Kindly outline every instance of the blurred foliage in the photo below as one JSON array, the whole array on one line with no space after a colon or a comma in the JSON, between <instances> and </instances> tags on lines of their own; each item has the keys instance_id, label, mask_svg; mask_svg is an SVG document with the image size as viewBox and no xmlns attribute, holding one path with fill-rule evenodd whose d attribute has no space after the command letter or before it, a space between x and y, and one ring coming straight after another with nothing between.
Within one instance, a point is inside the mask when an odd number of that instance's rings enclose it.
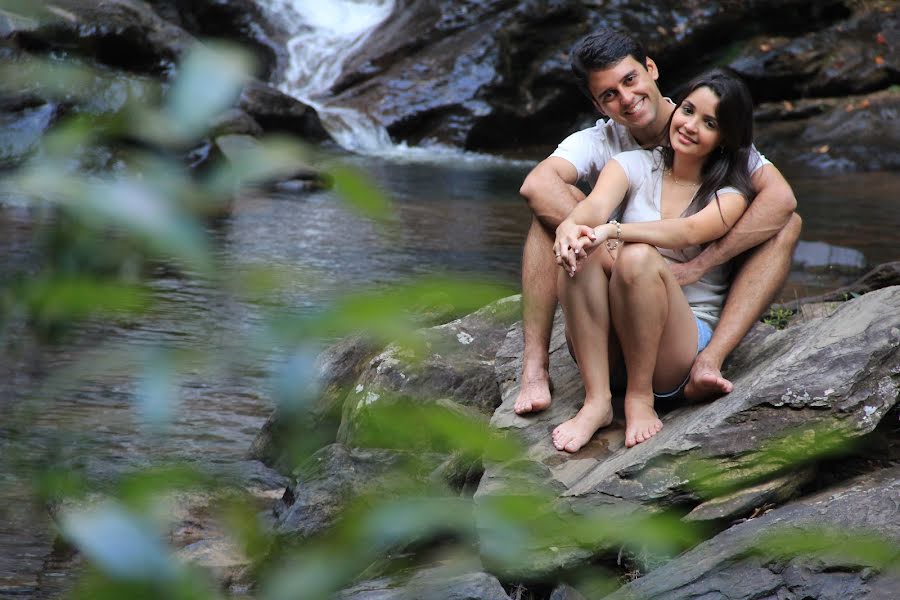
<instances>
[{"instance_id":1,"label":"blurred foliage","mask_svg":"<svg viewBox=\"0 0 900 600\"><path fill-rule=\"evenodd\" d=\"M46 343L65 343L84 320L130 319L159 310L148 284L155 269L168 270L259 306L265 315L258 329L207 353L154 347L139 354L110 342L46 376L42 391L17 409L0 460L3 472L27 473L36 500L58 506L61 531L89 562L71 596L75 598L209 599L222 595L207 574L178 561L164 539L178 494L197 490L214 496L221 518L251 563L261 599L325 598L367 575L389 574L430 560L449 561L480 552L485 563L507 580L535 578L527 569L535 559L551 571L557 554L629 551L671 556L703 539L703 532L668 513L572 513L554 490L514 485L475 502L437 477L417 477L420 460L385 478L377 490L348 499L340 520L325 534L298 543L278 534L259 519L257 503L214 474L188 465L157 465L123 475L97 499L94 484L85 477L65 435L38 456L24 443L44 403L87 377L129 374L136 383L135 410L154 433L162 435L177 413L180 383L188 372L208 375L249 354L284 348L288 357L270 375L280 408L300 414L319 394L314 361L321 340L362 333L377 346L394 341L421 350L424 342L416 332L424 314L466 314L510 292L490 282L435 276L380 289L345 294L313 317L297 317L268 299L294 274L276 268L221 265L208 229L209 218L227 212L240 188L287 177L321 160L316 151L289 137L268 138L230 148L228 156L200 172L187 171L184 152L204 141L216 116L233 105L253 66L247 55L231 47L205 45L187 54L173 82L134 81L127 99L115 112L70 111L45 137L37 154L4 176L2 192L6 198L25 198L35 220L35 268L0 280L0 341L10 347L18 336L31 335ZM483 419L425 399L383 398L370 410L359 445L408 451L413 457L436 453L468 460L522 465L519 442L492 430ZM47 57L0 67L0 87L7 95L25 92L71 104L88 103L96 82L113 77L73 60ZM728 473L703 462L689 467L704 495L717 495L837 448L819 435L807 443L790 438ZM326 175L350 209L391 231L391 203L362 172L335 164ZM616 588L615 574L593 567L565 575L595 591ZM306 440L293 448L298 463L329 442L301 420L293 436ZM885 545L861 540L850 549L873 560L885 557ZM42 15L31 1L2 3L5 14ZM100 168L89 159L100 149L108 149L118 160ZM808 541L792 545L781 538L776 543L803 553L821 546Z\"/></svg>"}]
</instances>

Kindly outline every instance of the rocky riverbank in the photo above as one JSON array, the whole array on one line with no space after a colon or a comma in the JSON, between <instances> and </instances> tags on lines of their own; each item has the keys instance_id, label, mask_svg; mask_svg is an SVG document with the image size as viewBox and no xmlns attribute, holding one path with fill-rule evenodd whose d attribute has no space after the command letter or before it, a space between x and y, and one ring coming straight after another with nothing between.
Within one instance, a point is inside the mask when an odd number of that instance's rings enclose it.
<instances>
[{"instance_id":1,"label":"rocky riverbank","mask_svg":"<svg viewBox=\"0 0 900 600\"><path fill-rule=\"evenodd\" d=\"M488 544L496 524L478 517L482 508L515 489L550 489L557 499L549 507L564 525L566 515L598 512L626 523L639 515L656 514L703 526L705 541L670 562L662 556L625 556L628 571L645 575L611 596L615 598L687 598L728 589L730 598L754 598L802 588L811 598L882 597L896 587L896 555L886 562L852 552L873 531L888 545L900 542L896 504L885 500L895 494L900 475L897 402L900 397L900 289L896 262L878 268L829 304L798 313L783 331L760 322L731 357L725 374L735 382L735 391L721 400L668 410L661 434L630 450L623 446L624 423L619 418L574 456L554 450L548 432L576 411L583 395L579 374L566 348L561 317L555 323L550 359L555 401L548 411L523 418L512 412L521 360L521 328L515 320L517 298L503 300L462 319L424 331L430 345L423 355L414 356L393 345L379 351L358 340L346 340L319 358L325 392L299 419L319 431L331 417L333 440L300 466L278 452L277 435L291 428L277 412L253 446L258 457L298 476L276 509L276 529L293 543L318 537L339 521L341 510L363 494L376 497L392 493L384 478L413 457L389 436L365 435L380 404L416 399L490 422L492 427L522 441L524 453L511 462L436 454L418 456L413 477L442 480L464 497L473 497L475 526L481 537L481 560L464 575L456 573L430 579L426 572L400 577L386 572L343 592L343 598L397 598L428 583L458 598L503 598L516 587L527 586L536 598L578 598L568 578L589 564L621 569L623 547L606 536L561 528L534 546L517 549L528 559L511 568ZM814 540L791 555L772 541L796 535ZM819 555L843 539L851 552Z\"/></svg>"}]
</instances>

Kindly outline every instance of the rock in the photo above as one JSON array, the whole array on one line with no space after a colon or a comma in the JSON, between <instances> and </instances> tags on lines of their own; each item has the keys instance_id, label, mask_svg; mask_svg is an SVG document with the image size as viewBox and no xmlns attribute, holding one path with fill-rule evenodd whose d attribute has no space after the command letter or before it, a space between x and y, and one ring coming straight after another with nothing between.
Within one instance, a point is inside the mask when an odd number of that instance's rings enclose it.
<instances>
[{"instance_id":1,"label":"rock","mask_svg":"<svg viewBox=\"0 0 900 600\"><path fill-rule=\"evenodd\" d=\"M21 162L37 148L42 137L53 122L57 109L56 105L49 103L38 106L26 108L17 111L0 113L0 169L8 168Z\"/></svg>"},{"instance_id":2,"label":"rock","mask_svg":"<svg viewBox=\"0 0 900 600\"><path fill-rule=\"evenodd\" d=\"M314 109L294 98L258 81L252 81L245 86L239 101L239 107L254 118L267 132L282 132L294 135L311 142L320 142L330 139Z\"/></svg>"},{"instance_id":3,"label":"rock","mask_svg":"<svg viewBox=\"0 0 900 600\"><path fill-rule=\"evenodd\" d=\"M807 270L821 270L832 269L852 271L862 271L866 266L866 259L863 253L855 249L835 246L822 242L799 241L792 257L792 268L801 268Z\"/></svg>"},{"instance_id":4,"label":"rock","mask_svg":"<svg viewBox=\"0 0 900 600\"><path fill-rule=\"evenodd\" d=\"M497 301L465 317L421 331L426 344L425 351L418 354L413 350L393 343L371 360L344 403L342 420L337 439L346 444L355 445L361 436L377 435L370 417L372 411L387 403L410 401L417 403L439 401L447 409L486 419L500 403L501 398L494 371L494 358L510 323L519 317L519 297L515 296Z\"/></svg>"},{"instance_id":5,"label":"rock","mask_svg":"<svg viewBox=\"0 0 900 600\"><path fill-rule=\"evenodd\" d=\"M900 82L900 26L893 9L874 6L861 10L847 19L831 26L794 39L782 37L758 39L748 46L748 51L729 64L751 85L757 101L785 98L798 98L863 94L884 88Z\"/></svg>"},{"instance_id":6,"label":"rock","mask_svg":"<svg viewBox=\"0 0 900 600\"><path fill-rule=\"evenodd\" d=\"M299 540L322 534L336 522L345 507L365 494L375 497L392 498L397 495L399 477L408 477L415 481L424 481L432 470L440 463L441 457L437 455L417 454L381 449L358 449L348 448L340 444L332 444L316 452L300 468L295 485L287 491L279 504L275 506L276 532L288 539Z\"/></svg>"},{"instance_id":7,"label":"rock","mask_svg":"<svg viewBox=\"0 0 900 600\"><path fill-rule=\"evenodd\" d=\"M860 477L732 527L656 570L607 596L607 600L726 598L734 600L749 600L755 598L813 598L828 600L895 598L900 582L896 569L896 549L900 543L900 521L896 499L900 494L900 466ZM862 551L860 539L869 541L869 552ZM796 553L785 547L785 541L801 548Z\"/></svg>"},{"instance_id":8,"label":"rock","mask_svg":"<svg viewBox=\"0 0 900 600\"><path fill-rule=\"evenodd\" d=\"M379 350L371 342L360 336L352 336L339 341L328 348L317 357L316 366L321 392L315 400L307 404L303 414L287 415L277 408L266 422L252 444L249 455L284 473L290 473L297 464L291 449L300 433L315 432L322 441L319 446L332 442L339 427L344 399L368 362Z\"/></svg>"},{"instance_id":9,"label":"rock","mask_svg":"<svg viewBox=\"0 0 900 600\"><path fill-rule=\"evenodd\" d=\"M774 163L792 166L794 171L826 172L896 170L900 167L900 133L895 125L900 113L900 90L891 89L866 95L789 103L791 109L785 109L783 104L761 106L762 114L769 120L781 115L784 120L764 122L759 128L756 143Z\"/></svg>"},{"instance_id":10,"label":"rock","mask_svg":"<svg viewBox=\"0 0 900 600\"><path fill-rule=\"evenodd\" d=\"M580 117L592 109L575 86L570 73L566 51L576 39L601 26L627 30L646 41L651 55L660 61L664 71L671 66L674 75L685 71L683 64L697 65L695 57L721 51L723 29L730 31L729 42L777 16L779 28L794 26L804 31L817 29L848 13L840 1L817 2L793 1L788 9L783 2L765 1L752 3L710 2L696 5L666 0L654 3L653 10L624 1L605 2L603 6L574 0L547 2L503 0L470 0L466 2L410 0L398 2L392 15L373 32L360 52L345 62L343 75L333 87L336 103L368 114L386 127L393 139L417 144L443 143L475 150L492 150L558 142L581 121Z\"/></svg>"},{"instance_id":11,"label":"rock","mask_svg":"<svg viewBox=\"0 0 900 600\"><path fill-rule=\"evenodd\" d=\"M513 412L521 337L514 328L497 356L497 369L504 400L491 422L495 428L518 432L526 443L531 485L559 490L559 510L581 512L603 507L615 514L629 515L639 509L652 511L674 506L691 508L719 499L696 512L693 518L732 519L747 515L747 507L791 494L792 479L786 477L799 462L813 463L842 441L868 435L897 401L900 377L900 287L890 287L845 303L830 317L809 320L779 332L767 327L744 341L735 353L727 375L735 384L735 392L712 403L678 408L663 416L664 428L656 437L631 449L624 449L622 424L618 422L601 432L578 453L571 455L555 451L548 436L553 426L575 414L583 399L579 376L565 350L560 321L556 323L552 345L551 372L555 388L554 403L547 412L522 418ZM505 465L488 464L475 498L481 503L517 481ZM582 545L563 552L535 557L535 570L573 566L597 551ZM726 497L739 489L746 492Z\"/></svg>"},{"instance_id":12,"label":"rock","mask_svg":"<svg viewBox=\"0 0 900 600\"><path fill-rule=\"evenodd\" d=\"M773 305L773 308L787 308L796 311L800 305L829 302L843 302L878 289L900 285L900 261L880 264L856 281L846 286L821 295L801 298L789 303L778 305Z\"/></svg>"},{"instance_id":13,"label":"rock","mask_svg":"<svg viewBox=\"0 0 900 600\"><path fill-rule=\"evenodd\" d=\"M158 16L147 3L140 0L103 0L99 2L87 0L56 0L43 6L40 23L24 23L10 35L19 47L32 52L63 51L79 56L92 59L102 64L131 72L165 75L171 74L178 59L196 41L188 33Z\"/></svg>"},{"instance_id":14,"label":"rock","mask_svg":"<svg viewBox=\"0 0 900 600\"><path fill-rule=\"evenodd\" d=\"M495 576L484 572L457 574L439 567L423 569L413 575L386 577L363 582L345 590L335 597L340 600L509 600L511 599Z\"/></svg>"},{"instance_id":15,"label":"rock","mask_svg":"<svg viewBox=\"0 0 900 600\"><path fill-rule=\"evenodd\" d=\"M234 108L218 115L210 125L210 135L214 138L227 135L246 135L254 137L258 137L262 135L263 131L261 127L252 117L242 110Z\"/></svg>"},{"instance_id":16,"label":"rock","mask_svg":"<svg viewBox=\"0 0 900 600\"><path fill-rule=\"evenodd\" d=\"M284 71L287 60L287 33L281 30L278 23L267 17L265 7L252 0L148 0L158 14L199 38L217 38L241 45L255 56L260 68L260 76L265 80L277 77Z\"/></svg>"}]
</instances>

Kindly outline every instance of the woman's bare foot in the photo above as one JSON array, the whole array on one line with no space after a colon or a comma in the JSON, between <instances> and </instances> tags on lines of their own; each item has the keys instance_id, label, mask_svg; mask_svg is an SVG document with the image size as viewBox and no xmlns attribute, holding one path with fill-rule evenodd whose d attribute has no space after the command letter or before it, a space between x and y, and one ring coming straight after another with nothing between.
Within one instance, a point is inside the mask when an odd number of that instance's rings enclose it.
<instances>
[{"instance_id":1,"label":"woman's bare foot","mask_svg":"<svg viewBox=\"0 0 900 600\"><path fill-rule=\"evenodd\" d=\"M712 361L706 360L702 353L696 358L692 367L689 380L684 389L685 397L690 400L704 400L713 399L729 393L733 390L733 384L722 376L719 366Z\"/></svg>"},{"instance_id":2,"label":"woman's bare foot","mask_svg":"<svg viewBox=\"0 0 900 600\"><path fill-rule=\"evenodd\" d=\"M610 399L603 401L587 402L579 411L576 416L555 428L552 433L552 441L557 450L574 453L584 446L592 437L597 430L607 426L612 422L613 414Z\"/></svg>"},{"instance_id":3,"label":"woman's bare foot","mask_svg":"<svg viewBox=\"0 0 900 600\"><path fill-rule=\"evenodd\" d=\"M658 433L664 426L654 410L653 401L653 396L645 397L626 394L625 403L626 424L625 441L625 446L629 448L646 441Z\"/></svg>"},{"instance_id":4,"label":"woman's bare foot","mask_svg":"<svg viewBox=\"0 0 900 600\"><path fill-rule=\"evenodd\" d=\"M551 403L551 394L549 380L547 376L540 378L523 380L519 393L514 406L514 411L520 415L529 413L542 411L548 408Z\"/></svg>"}]
</instances>

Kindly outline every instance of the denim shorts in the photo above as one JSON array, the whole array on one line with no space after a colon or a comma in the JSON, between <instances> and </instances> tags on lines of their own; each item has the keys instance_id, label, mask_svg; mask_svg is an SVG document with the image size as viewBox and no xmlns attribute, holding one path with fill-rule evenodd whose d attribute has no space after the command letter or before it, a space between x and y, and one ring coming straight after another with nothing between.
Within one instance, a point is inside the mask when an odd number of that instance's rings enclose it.
<instances>
[{"instance_id":1,"label":"denim shorts","mask_svg":"<svg viewBox=\"0 0 900 600\"><path fill-rule=\"evenodd\" d=\"M705 321L695 315L695 319L698 331L697 355L708 345L713 333L712 327ZM654 396L657 400L662 399L667 400L683 398L683 391L690 378L690 373L673 391L663 393L658 393L654 392Z\"/></svg>"}]
</instances>

